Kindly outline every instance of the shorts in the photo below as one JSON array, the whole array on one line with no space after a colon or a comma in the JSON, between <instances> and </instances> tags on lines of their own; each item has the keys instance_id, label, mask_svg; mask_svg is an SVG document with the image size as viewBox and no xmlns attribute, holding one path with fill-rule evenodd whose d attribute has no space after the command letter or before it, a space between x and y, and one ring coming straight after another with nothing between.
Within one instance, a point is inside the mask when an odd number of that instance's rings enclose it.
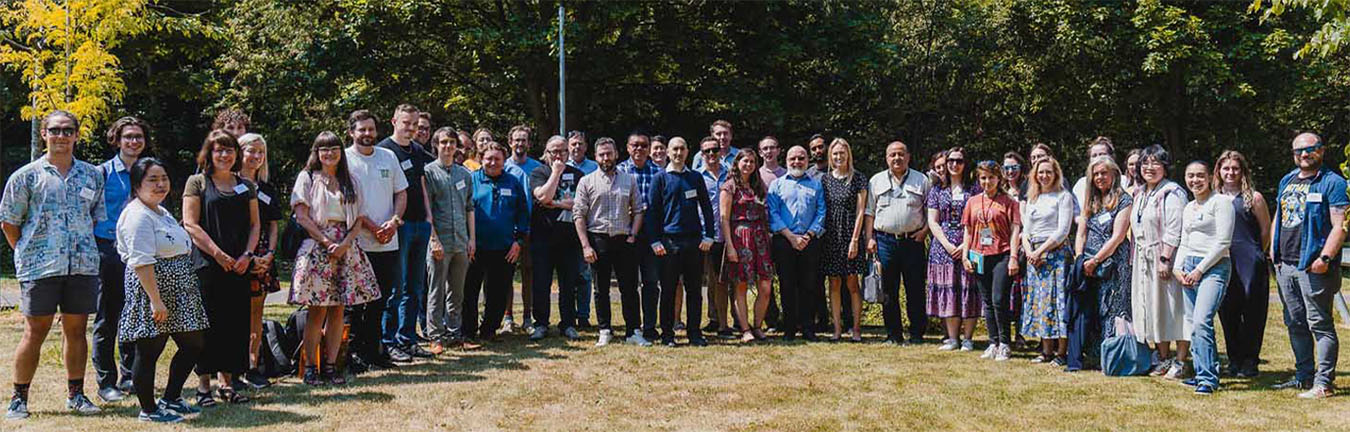
<instances>
[{"instance_id":1,"label":"shorts","mask_svg":"<svg viewBox=\"0 0 1350 432\"><path fill-rule=\"evenodd\" d=\"M66 276L56 276L30 281L20 282L20 310L26 317L37 317L54 315L58 310L63 314L86 315L96 313L97 301L100 282L98 276L88 275L68 275ZM109 289L123 289L123 287L109 287Z\"/></svg>"}]
</instances>

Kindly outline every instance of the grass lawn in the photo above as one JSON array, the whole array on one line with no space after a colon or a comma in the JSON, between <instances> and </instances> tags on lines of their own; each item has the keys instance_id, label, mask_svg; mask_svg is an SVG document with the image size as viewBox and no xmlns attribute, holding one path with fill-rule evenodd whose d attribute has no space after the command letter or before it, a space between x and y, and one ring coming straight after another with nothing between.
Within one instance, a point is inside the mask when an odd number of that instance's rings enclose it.
<instances>
[{"instance_id":1,"label":"grass lawn","mask_svg":"<svg viewBox=\"0 0 1350 432\"><path fill-rule=\"evenodd\" d=\"M1200 398L1178 383L1148 377L1112 378L1088 371L1072 374L1028 362L1027 352L1006 363L978 360L979 353L939 352L934 344L906 347L882 346L877 328L868 332L868 344L766 343L750 345L721 341L705 349L616 346L593 348L595 332L584 332L585 340L569 343L556 336L536 345L520 333L476 352L452 352L437 360L403 367L400 371L361 375L344 387L309 388L292 378L270 389L252 393L254 404L213 408L178 427L196 429L415 431L426 430L778 430L1119 430L1350 430L1350 393L1320 401L1301 401L1290 391L1273 392L1266 387L1290 376L1293 363L1277 299L1272 305L1264 352L1263 376L1254 380L1224 378L1221 393ZM33 417L23 422L0 422L0 430L68 430L139 431L148 427L135 421L135 398L104 406L105 414L80 418L64 410L64 373L61 366L59 329L47 341L32 392ZM8 395L14 349L24 326L18 311L0 311L0 378ZM293 308L269 305L269 315L283 318ZM161 361L159 384L163 385L171 347ZM88 371L87 390L93 395L93 370ZM1350 359L1349 341L1342 346L1342 359Z\"/></svg>"}]
</instances>

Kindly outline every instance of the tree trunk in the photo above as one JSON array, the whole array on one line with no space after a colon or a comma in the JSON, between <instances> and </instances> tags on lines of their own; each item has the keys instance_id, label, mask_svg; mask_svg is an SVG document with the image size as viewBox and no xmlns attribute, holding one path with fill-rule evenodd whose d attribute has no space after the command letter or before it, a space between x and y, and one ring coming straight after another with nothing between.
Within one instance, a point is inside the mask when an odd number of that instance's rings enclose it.
<instances>
[{"instance_id":1,"label":"tree trunk","mask_svg":"<svg viewBox=\"0 0 1350 432\"><path fill-rule=\"evenodd\" d=\"M39 117L35 116L31 121L31 132L30 155L30 161L39 158L41 155L43 150L43 146L40 133L41 121Z\"/></svg>"}]
</instances>

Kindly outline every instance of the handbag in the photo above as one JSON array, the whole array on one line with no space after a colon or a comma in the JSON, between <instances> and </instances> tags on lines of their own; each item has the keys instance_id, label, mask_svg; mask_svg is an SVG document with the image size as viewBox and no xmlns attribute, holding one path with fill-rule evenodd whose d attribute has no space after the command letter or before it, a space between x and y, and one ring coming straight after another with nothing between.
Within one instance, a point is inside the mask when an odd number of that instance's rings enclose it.
<instances>
[{"instance_id":1,"label":"handbag","mask_svg":"<svg viewBox=\"0 0 1350 432\"><path fill-rule=\"evenodd\" d=\"M864 301L871 303L884 303L886 300L886 294L883 288L882 277L882 270L880 262L873 256L868 267L869 272L863 279L862 288Z\"/></svg>"},{"instance_id":2,"label":"handbag","mask_svg":"<svg viewBox=\"0 0 1350 432\"><path fill-rule=\"evenodd\" d=\"M305 229L298 223L292 214L283 232L279 241L280 244L276 250L276 257L285 260L294 260L303 241L309 237Z\"/></svg>"},{"instance_id":3,"label":"handbag","mask_svg":"<svg viewBox=\"0 0 1350 432\"><path fill-rule=\"evenodd\" d=\"M1132 333L1132 327L1123 318L1117 317L1114 323L1117 329L1116 336L1104 339L1100 346L1101 371L1108 376L1135 376L1147 374L1151 368L1153 354L1148 345L1138 341Z\"/></svg>"}]
</instances>

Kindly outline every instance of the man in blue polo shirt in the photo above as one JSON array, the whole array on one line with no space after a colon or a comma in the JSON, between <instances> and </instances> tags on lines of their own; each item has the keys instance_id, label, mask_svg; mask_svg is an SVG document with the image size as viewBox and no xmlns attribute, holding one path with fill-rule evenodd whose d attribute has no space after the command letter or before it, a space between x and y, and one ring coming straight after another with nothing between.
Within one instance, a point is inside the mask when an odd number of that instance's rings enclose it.
<instances>
[{"instance_id":1,"label":"man in blue polo shirt","mask_svg":"<svg viewBox=\"0 0 1350 432\"><path fill-rule=\"evenodd\" d=\"M783 315L781 327L785 340L792 340L799 331L807 341L816 341L811 321L822 298L821 285L817 283L821 254L818 240L824 232L825 203L823 189L820 182L807 175L808 151L800 146L795 146L787 152L788 174L778 179L769 188L766 201L770 222L770 230L774 233L771 246L780 284Z\"/></svg>"},{"instance_id":2,"label":"man in blue polo shirt","mask_svg":"<svg viewBox=\"0 0 1350 432\"><path fill-rule=\"evenodd\" d=\"M1271 260L1275 263L1277 283L1284 308L1284 316L1295 358L1295 375L1290 381L1276 385L1276 389L1308 389L1297 396L1306 399L1321 399L1332 395L1339 345L1332 313L1332 299L1340 290L1339 251L1345 237L1343 225L1345 208L1350 202L1346 195L1347 181L1333 170L1323 166L1324 144L1316 134L1304 133L1297 136L1292 143L1292 155L1297 168L1282 178L1279 186L1272 241Z\"/></svg>"},{"instance_id":3,"label":"man in blue polo shirt","mask_svg":"<svg viewBox=\"0 0 1350 432\"><path fill-rule=\"evenodd\" d=\"M663 344L675 347L674 312L675 286L682 281L685 287L685 304L687 320L686 333L691 346L707 346L698 324L702 313L702 278L703 254L709 251L713 243L715 218L706 186L701 174L687 167L685 163L689 152L686 142L681 137L673 137L668 144L669 163L666 170L653 178L643 227L647 232L651 249L661 267L661 285L660 318Z\"/></svg>"},{"instance_id":4,"label":"man in blue polo shirt","mask_svg":"<svg viewBox=\"0 0 1350 432\"><path fill-rule=\"evenodd\" d=\"M504 171L517 179L521 185L529 185L529 175L542 166L541 162L529 156L531 145L530 137L533 131L525 125L516 125L509 131L508 137L511 155L506 159ZM520 270L523 329L533 329L532 312L533 262L529 235L521 241L521 255L517 263ZM514 326L513 313L514 295L508 299L504 324L504 330L512 330ZM527 192L525 199L528 208L533 209L533 197Z\"/></svg>"}]
</instances>

